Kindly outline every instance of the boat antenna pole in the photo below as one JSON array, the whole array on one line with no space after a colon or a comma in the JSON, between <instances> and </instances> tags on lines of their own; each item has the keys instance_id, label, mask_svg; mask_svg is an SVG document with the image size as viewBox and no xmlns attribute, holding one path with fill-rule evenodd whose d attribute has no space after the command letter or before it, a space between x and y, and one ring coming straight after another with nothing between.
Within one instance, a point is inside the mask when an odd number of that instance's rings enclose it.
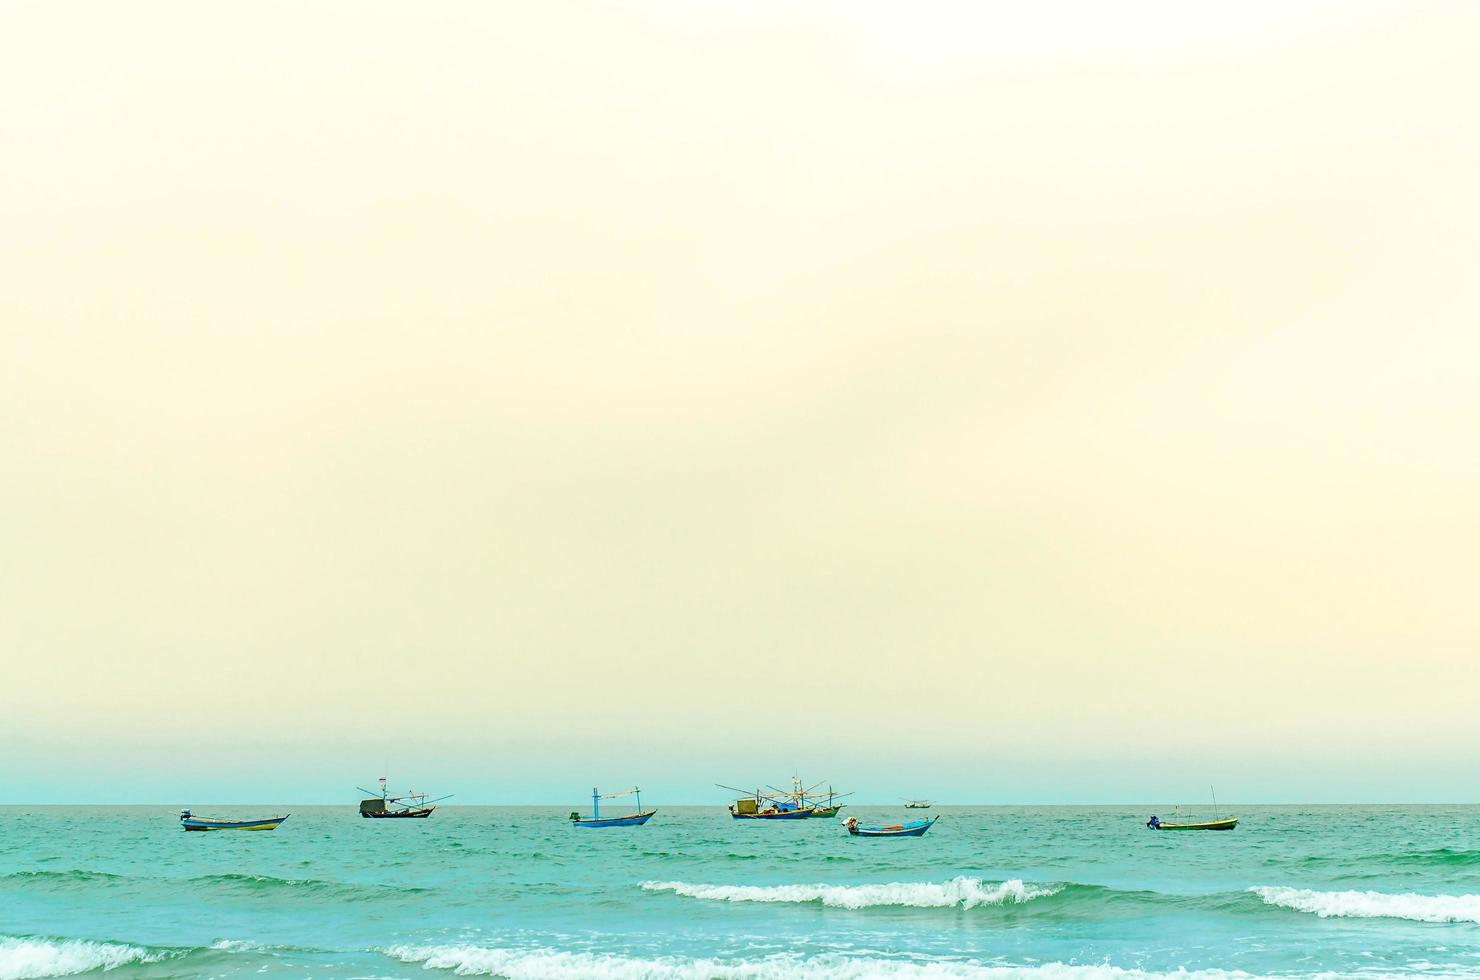
<instances>
[{"instance_id":1,"label":"boat antenna pole","mask_svg":"<svg viewBox=\"0 0 1480 980\"><path fill-rule=\"evenodd\" d=\"M593 787L593 820L599 819L599 795L597 787Z\"/></svg>"},{"instance_id":2,"label":"boat antenna pole","mask_svg":"<svg viewBox=\"0 0 1480 980\"><path fill-rule=\"evenodd\" d=\"M1215 819L1219 818L1219 813L1216 798L1216 794L1214 789L1210 784L1210 795L1211 793L1215 812Z\"/></svg>"}]
</instances>

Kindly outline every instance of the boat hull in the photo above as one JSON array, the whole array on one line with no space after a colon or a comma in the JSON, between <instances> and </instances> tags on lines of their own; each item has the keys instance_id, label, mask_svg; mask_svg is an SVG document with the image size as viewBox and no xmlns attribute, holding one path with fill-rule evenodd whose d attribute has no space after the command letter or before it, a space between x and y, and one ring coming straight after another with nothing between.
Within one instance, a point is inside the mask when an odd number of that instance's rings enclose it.
<instances>
[{"instance_id":1,"label":"boat hull","mask_svg":"<svg viewBox=\"0 0 1480 980\"><path fill-rule=\"evenodd\" d=\"M1163 822L1155 829L1162 830L1197 830L1226 831L1235 829L1239 822L1239 817L1225 820L1185 824L1170 824Z\"/></svg>"},{"instance_id":2,"label":"boat hull","mask_svg":"<svg viewBox=\"0 0 1480 980\"><path fill-rule=\"evenodd\" d=\"M183 829L187 831L213 831L226 830L269 831L274 830L289 817L286 815L257 820L229 821L206 818L182 818L180 822Z\"/></svg>"},{"instance_id":3,"label":"boat hull","mask_svg":"<svg viewBox=\"0 0 1480 980\"><path fill-rule=\"evenodd\" d=\"M371 812L361 811L361 817L372 819L423 819L429 817L436 807L427 807L425 808L393 811Z\"/></svg>"},{"instance_id":4,"label":"boat hull","mask_svg":"<svg viewBox=\"0 0 1480 980\"><path fill-rule=\"evenodd\" d=\"M742 813L731 809L730 813L733 819L742 820L801 820L810 818L811 811L803 809L784 811L759 811L755 813Z\"/></svg>"},{"instance_id":5,"label":"boat hull","mask_svg":"<svg viewBox=\"0 0 1480 980\"><path fill-rule=\"evenodd\" d=\"M852 836L865 837L922 837L940 817L935 818L898 825L882 827L864 827L853 825L848 827L848 831Z\"/></svg>"},{"instance_id":6,"label":"boat hull","mask_svg":"<svg viewBox=\"0 0 1480 980\"><path fill-rule=\"evenodd\" d=\"M586 819L575 819L570 821L573 826L596 828L617 827L640 826L646 823L658 811L654 810L619 817Z\"/></svg>"},{"instance_id":7,"label":"boat hull","mask_svg":"<svg viewBox=\"0 0 1480 980\"><path fill-rule=\"evenodd\" d=\"M831 807L813 807L808 815L813 818L829 818L837 816L842 807L842 805Z\"/></svg>"}]
</instances>

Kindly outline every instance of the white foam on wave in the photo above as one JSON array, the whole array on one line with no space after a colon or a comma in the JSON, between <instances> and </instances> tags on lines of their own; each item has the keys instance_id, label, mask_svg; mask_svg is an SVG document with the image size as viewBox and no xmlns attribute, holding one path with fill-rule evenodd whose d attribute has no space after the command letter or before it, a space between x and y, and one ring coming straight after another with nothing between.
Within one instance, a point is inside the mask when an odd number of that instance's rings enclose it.
<instances>
[{"instance_id":1,"label":"white foam on wave","mask_svg":"<svg viewBox=\"0 0 1480 980\"><path fill-rule=\"evenodd\" d=\"M881 980L888 977L909 980L1139 980L1252 980L1249 974L1236 971L1178 971L1170 973L1152 973L1103 965L1074 965L1057 963L1029 966L996 965L971 961L907 960L837 955L807 957L788 953L752 960L665 957L645 958L545 949L508 949L459 945L426 947L396 946L383 951L405 963L421 963L427 969L448 970L459 976L491 976L517 980L586 980L598 976L608 980L822 980Z\"/></svg>"},{"instance_id":2,"label":"white foam on wave","mask_svg":"<svg viewBox=\"0 0 1480 980\"><path fill-rule=\"evenodd\" d=\"M1285 887L1262 886L1248 889L1260 896L1267 904L1315 914L1322 917L1391 918L1440 923L1469 922L1480 923L1480 895L1425 895L1413 893L1392 894L1373 891L1323 891Z\"/></svg>"},{"instance_id":3,"label":"white foam on wave","mask_svg":"<svg viewBox=\"0 0 1480 980\"><path fill-rule=\"evenodd\" d=\"M74 975L99 970L109 970L131 963L154 962L164 957L143 948L123 944L94 942L82 940L56 940L21 938L0 938L0 980L23 980Z\"/></svg>"},{"instance_id":4,"label":"white foam on wave","mask_svg":"<svg viewBox=\"0 0 1480 980\"><path fill-rule=\"evenodd\" d=\"M982 905L1017 904L1056 894L1062 886L1027 884L1017 879L988 884L977 878L957 877L944 882L903 882L857 885L802 884L762 886L697 884L674 881L667 882L647 881L640 883L644 890L665 891L688 897L719 901L773 903L820 903L826 906L853 909L881 906L898 906L928 908L962 907L967 909Z\"/></svg>"}]
</instances>

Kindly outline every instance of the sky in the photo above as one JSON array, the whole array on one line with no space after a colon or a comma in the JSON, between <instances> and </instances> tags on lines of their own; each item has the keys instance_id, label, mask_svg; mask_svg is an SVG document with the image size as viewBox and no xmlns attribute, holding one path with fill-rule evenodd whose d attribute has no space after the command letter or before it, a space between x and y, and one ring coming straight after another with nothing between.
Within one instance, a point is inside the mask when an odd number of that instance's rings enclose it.
<instances>
[{"instance_id":1,"label":"sky","mask_svg":"<svg viewBox=\"0 0 1480 980\"><path fill-rule=\"evenodd\" d=\"M351 802L378 776L473 803L577 802L588 787L641 784L651 803L724 803L714 784L826 778L870 801L922 795L962 803L1188 802L1215 785L1225 801L1480 801L1480 279L1480 127L1474 111L1480 7L1467 3L808 3L165 3L10 2L0 9L0 771L12 802Z\"/></svg>"}]
</instances>

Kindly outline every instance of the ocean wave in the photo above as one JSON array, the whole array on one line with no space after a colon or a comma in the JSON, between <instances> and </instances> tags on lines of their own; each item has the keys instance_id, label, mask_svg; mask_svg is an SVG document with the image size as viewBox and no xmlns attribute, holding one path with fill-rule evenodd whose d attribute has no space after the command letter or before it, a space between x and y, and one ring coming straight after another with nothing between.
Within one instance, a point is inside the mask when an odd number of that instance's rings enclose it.
<instances>
[{"instance_id":1,"label":"ocean wave","mask_svg":"<svg viewBox=\"0 0 1480 980\"><path fill-rule=\"evenodd\" d=\"M125 875L75 869L67 871L20 871L0 876L0 884L30 889L42 888L59 891L70 891L97 888L140 888L165 887L173 892L184 888L249 895L268 894L289 897L293 896L338 898L349 902L431 892L428 887L379 883L360 884L313 878L285 878L268 875L241 873L203 875L181 879L161 876Z\"/></svg>"},{"instance_id":2,"label":"ocean wave","mask_svg":"<svg viewBox=\"0 0 1480 980\"><path fill-rule=\"evenodd\" d=\"M765 886L696 884L674 881L643 881L640 886L645 890L670 892L687 897L715 901L773 903L819 903L826 906L854 909L881 906L897 906L927 908L959 907L967 909L982 905L1018 904L1059 893L1063 886L1028 883L1015 879L988 884L977 878L957 877L944 882L903 882L857 885L801 884Z\"/></svg>"},{"instance_id":3,"label":"ocean wave","mask_svg":"<svg viewBox=\"0 0 1480 980\"><path fill-rule=\"evenodd\" d=\"M121 882L127 880L124 876L98 871L90 871L79 869L62 871L40 870L11 872L0 877L0 882L12 882L29 887L46 884L65 886Z\"/></svg>"},{"instance_id":4,"label":"ocean wave","mask_svg":"<svg viewBox=\"0 0 1480 980\"><path fill-rule=\"evenodd\" d=\"M1373 891L1322 891L1289 887L1260 886L1249 889L1267 904L1314 914L1321 917L1394 918L1437 923L1480 922L1480 895L1425 895L1413 893L1392 894Z\"/></svg>"},{"instance_id":5,"label":"ocean wave","mask_svg":"<svg viewBox=\"0 0 1480 980\"><path fill-rule=\"evenodd\" d=\"M1298 864L1308 867L1349 867L1354 864L1372 865L1379 868L1389 868L1394 866L1443 867L1463 867L1480 865L1480 850L1442 847L1415 851L1374 853L1368 854L1311 855L1301 860ZM1270 858L1265 863L1271 865L1280 864L1280 858Z\"/></svg>"},{"instance_id":6,"label":"ocean wave","mask_svg":"<svg viewBox=\"0 0 1480 980\"><path fill-rule=\"evenodd\" d=\"M0 938L0 980L18 980L67 976L102 970L109 970L133 963L157 962L170 954L130 945L70 939Z\"/></svg>"},{"instance_id":7,"label":"ocean wave","mask_svg":"<svg viewBox=\"0 0 1480 980\"><path fill-rule=\"evenodd\" d=\"M382 951L404 963L421 963L425 969L447 970L458 976L490 976L516 980L583 980L595 976L617 980L818 980L882 980L887 977L914 980L1150 980L1252 980L1251 975L1238 971L1209 970L1160 973L1103 965L1048 964L1012 965L965 960L907 959L829 954L810 956L785 952L754 960L669 957L646 958L540 948L516 949L456 945L448 946L395 946Z\"/></svg>"}]
</instances>

